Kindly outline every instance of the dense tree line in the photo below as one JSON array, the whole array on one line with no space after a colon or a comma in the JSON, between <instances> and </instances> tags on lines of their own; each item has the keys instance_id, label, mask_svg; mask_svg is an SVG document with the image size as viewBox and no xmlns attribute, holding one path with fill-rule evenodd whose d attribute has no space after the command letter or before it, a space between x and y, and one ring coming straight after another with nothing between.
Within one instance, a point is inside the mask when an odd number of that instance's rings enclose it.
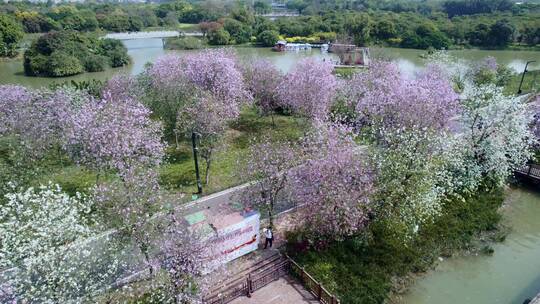
<instances>
[{"instance_id":1,"label":"dense tree line","mask_svg":"<svg viewBox=\"0 0 540 304\"><path fill-rule=\"evenodd\" d=\"M323 1L305 0L292 0L287 3L288 9L298 11L302 16L294 18L283 18L273 21L258 15L270 12L272 8L266 0L259 1L249 4L239 2L210 0L198 1L177 0L156 4L67 4L53 5L21 2L1 4L0 14L10 15L10 31L21 27L28 33L62 30L90 31L101 30L118 32L125 31L136 31L155 26L176 27L181 23L198 24L210 44L221 45L255 42L265 46L273 45L279 38L289 38L293 41L320 42L338 40L363 45L373 44L422 49L431 48L441 49L459 46L502 48L514 43L535 46L540 40L540 4L529 3L515 4L507 0L474 0L418 1L409 0L391 1L357 0L352 1L334 0ZM6 42L13 46L17 43Z\"/></svg>"},{"instance_id":2,"label":"dense tree line","mask_svg":"<svg viewBox=\"0 0 540 304\"><path fill-rule=\"evenodd\" d=\"M85 72L93 72L102 71L108 67L119 67L128 64L130 60L125 47L119 40L107 39L100 39L73 31L56 31L45 34L34 41L30 47L24 54L24 70L26 75L33 76L42 76L57 77L73 75Z\"/></svg>"}]
</instances>

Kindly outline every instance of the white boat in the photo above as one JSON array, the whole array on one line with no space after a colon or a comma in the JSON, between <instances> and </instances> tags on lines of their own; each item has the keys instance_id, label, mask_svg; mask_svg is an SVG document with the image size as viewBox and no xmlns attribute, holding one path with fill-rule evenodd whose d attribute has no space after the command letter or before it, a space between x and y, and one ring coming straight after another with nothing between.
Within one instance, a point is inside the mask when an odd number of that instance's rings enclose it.
<instances>
[{"instance_id":1,"label":"white boat","mask_svg":"<svg viewBox=\"0 0 540 304\"><path fill-rule=\"evenodd\" d=\"M311 44L307 43L287 43L285 46L285 50L288 51L298 51L311 50L312 47Z\"/></svg>"}]
</instances>

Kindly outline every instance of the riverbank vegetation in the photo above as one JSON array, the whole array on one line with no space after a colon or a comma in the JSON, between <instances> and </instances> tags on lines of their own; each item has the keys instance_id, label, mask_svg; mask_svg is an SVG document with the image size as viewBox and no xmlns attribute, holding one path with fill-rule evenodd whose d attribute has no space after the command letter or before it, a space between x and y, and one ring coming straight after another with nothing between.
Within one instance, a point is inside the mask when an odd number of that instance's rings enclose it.
<instances>
[{"instance_id":1,"label":"riverbank vegetation","mask_svg":"<svg viewBox=\"0 0 540 304\"><path fill-rule=\"evenodd\" d=\"M13 16L18 28L22 28L28 33L46 32L57 30L126 32L160 28L176 29L182 31L200 31L213 45L242 44L248 42L254 42L266 46L273 45L280 37L296 42L329 42L336 41L353 43L360 46L375 45L423 49L432 48L439 49L476 47L492 49L517 48L535 48L540 41L540 3L514 3L508 0L492 1L486 0L478 1L466 0L428 1L421 2L409 0L396 1L371 1L361 0L352 2L297 0L287 2L288 10L300 12L300 17L278 18L274 21L262 16L262 12L267 12L268 1L264 0L249 4L230 1L177 1L158 4L68 4L48 5L44 3L8 2L0 5L0 14Z\"/></svg>"},{"instance_id":2,"label":"riverbank vegetation","mask_svg":"<svg viewBox=\"0 0 540 304\"><path fill-rule=\"evenodd\" d=\"M147 292L132 294L161 303L199 301L209 286L204 274L210 246L200 236L187 229L177 209L196 190L190 145L193 134L197 140L204 194L246 182L253 183L238 199L244 208L255 208L272 219L280 208L298 206L290 242L298 258L344 299L366 299L378 303L389 294L392 277L428 268L436 257L449 254L454 248L466 248L477 232L496 229L502 189L515 168L522 166L532 155L535 121L526 99L502 92L508 81L507 71L491 58L463 65L443 52L430 55L426 69L411 77L401 73L396 63L374 60L372 68L338 79L331 63L309 58L303 59L285 75L265 59L241 63L231 49L212 49L180 55L170 54L159 58L138 76L116 75L99 90L65 86L36 90L10 85L0 87L0 206L0 270L18 268L10 283L9 295L25 300L95 302L111 285L127 277L146 282ZM34 47L58 45L45 42ZM422 249L431 251L418 256Z\"/></svg>"},{"instance_id":3,"label":"riverbank vegetation","mask_svg":"<svg viewBox=\"0 0 540 304\"><path fill-rule=\"evenodd\" d=\"M297 241L303 239L297 234L289 234L288 253L324 286L339 297L343 303L384 303L392 293L394 297L399 297L399 293L405 292L415 277L433 268L440 258L447 258L463 250L467 254L480 252L485 248L490 248L490 243L504 240L504 229L499 228L501 216L499 210L504 199L504 191L500 189L489 190L485 189L463 200L459 199L446 202L440 215L437 219L420 230L413 240L406 244L396 239L385 226L375 223L369 226L362 234L329 244L323 249L305 251L305 245ZM478 242L482 235L487 235Z\"/></svg>"},{"instance_id":4,"label":"riverbank vegetation","mask_svg":"<svg viewBox=\"0 0 540 304\"><path fill-rule=\"evenodd\" d=\"M195 50L204 48L206 44L205 42L198 38L192 37L181 37L177 38L168 38L165 40L164 47L165 49L178 50Z\"/></svg>"},{"instance_id":5,"label":"riverbank vegetation","mask_svg":"<svg viewBox=\"0 0 540 304\"><path fill-rule=\"evenodd\" d=\"M101 39L74 31L61 31L57 32L51 32L41 36L34 41L30 47L24 54L24 71L27 76L37 76L58 77L74 75L84 72L94 72L103 71L107 68L112 67L120 67L126 65L130 62L126 47L120 41L111 39Z\"/></svg>"}]
</instances>

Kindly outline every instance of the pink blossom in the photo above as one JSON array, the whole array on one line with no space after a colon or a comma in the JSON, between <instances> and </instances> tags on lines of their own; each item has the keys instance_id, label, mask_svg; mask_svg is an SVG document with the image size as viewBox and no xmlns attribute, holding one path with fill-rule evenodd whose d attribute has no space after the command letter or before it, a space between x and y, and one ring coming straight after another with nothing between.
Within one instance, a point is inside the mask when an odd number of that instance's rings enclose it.
<instances>
[{"instance_id":1,"label":"pink blossom","mask_svg":"<svg viewBox=\"0 0 540 304\"><path fill-rule=\"evenodd\" d=\"M361 152L351 136L352 130L341 125L334 124L326 126L319 126L318 131L304 139L303 146L305 156L307 161L293 170L291 190L294 199L299 206L301 219L305 221L305 227L310 232L310 236L320 241L325 240L337 239L354 234L363 228L368 218L367 215L371 207L370 197L373 192L373 173Z\"/></svg>"},{"instance_id":2,"label":"pink blossom","mask_svg":"<svg viewBox=\"0 0 540 304\"><path fill-rule=\"evenodd\" d=\"M311 58L300 60L296 65L282 80L278 88L278 96L281 102L289 107L296 113L300 115L311 119L315 121L322 121L326 120L330 109L337 86L336 77L332 74L333 70L333 65L328 62L324 62Z\"/></svg>"},{"instance_id":3,"label":"pink blossom","mask_svg":"<svg viewBox=\"0 0 540 304\"><path fill-rule=\"evenodd\" d=\"M68 134L67 150L76 161L97 170L106 170L110 169L125 170L134 165L154 166L160 163L164 152L164 144L161 140L162 133L161 124L150 119L150 111L136 100L129 98L121 100L113 98L107 92L102 100L93 100L83 105L75 115L73 125Z\"/></svg>"},{"instance_id":4,"label":"pink blossom","mask_svg":"<svg viewBox=\"0 0 540 304\"><path fill-rule=\"evenodd\" d=\"M262 114L266 115L271 113L279 107L279 103L277 93L278 87L283 76L276 66L266 59L262 59L249 63L244 70L244 75L249 91L252 93L258 108Z\"/></svg>"},{"instance_id":5,"label":"pink blossom","mask_svg":"<svg viewBox=\"0 0 540 304\"><path fill-rule=\"evenodd\" d=\"M451 83L439 67L431 65L419 73L413 79L403 76L395 63L387 62L374 62L367 72L357 74L350 80L348 89L349 103L354 106L359 114L362 123L387 127L428 128L446 128L451 118L457 114L459 107L458 96L454 91Z\"/></svg>"}]
</instances>

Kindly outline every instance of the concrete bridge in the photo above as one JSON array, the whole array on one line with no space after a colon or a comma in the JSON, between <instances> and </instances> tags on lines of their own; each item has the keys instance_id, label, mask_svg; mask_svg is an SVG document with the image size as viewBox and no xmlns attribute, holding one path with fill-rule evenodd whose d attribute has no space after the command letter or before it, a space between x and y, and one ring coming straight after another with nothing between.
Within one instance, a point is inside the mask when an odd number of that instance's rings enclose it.
<instances>
[{"instance_id":1,"label":"concrete bridge","mask_svg":"<svg viewBox=\"0 0 540 304\"><path fill-rule=\"evenodd\" d=\"M186 32L176 31L148 31L134 32L112 33L107 34L103 37L107 38L121 40L145 39L156 38L161 38L161 39L165 38L186 36L197 37L203 37L203 33L199 32Z\"/></svg>"}]
</instances>

